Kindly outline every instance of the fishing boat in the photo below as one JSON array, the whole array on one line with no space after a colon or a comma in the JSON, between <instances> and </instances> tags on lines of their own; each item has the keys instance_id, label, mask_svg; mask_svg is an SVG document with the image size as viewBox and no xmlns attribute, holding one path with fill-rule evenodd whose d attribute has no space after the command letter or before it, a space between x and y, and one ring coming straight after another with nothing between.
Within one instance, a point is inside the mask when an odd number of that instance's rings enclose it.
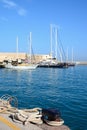
<instances>
[{"instance_id":1,"label":"fishing boat","mask_svg":"<svg viewBox=\"0 0 87 130\"><path fill-rule=\"evenodd\" d=\"M8 62L5 64L5 68L7 68L7 69L16 69L16 70L22 70L23 69L23 70L27 70L28 69L29 70L29 69L36 69L38 65L38 64L33 64L33 63L31 63L31 32L30 32L30 38L29 38L29 41L30 41L30 59L29 59L30 61L28 63L20 63L20 64L17 62L17 64L12 64L12 61L9 60ZM17 38L17 58L18 58L18 38ZM17 60L18 61L18 60Z\"/></svg>"}]
</instances>

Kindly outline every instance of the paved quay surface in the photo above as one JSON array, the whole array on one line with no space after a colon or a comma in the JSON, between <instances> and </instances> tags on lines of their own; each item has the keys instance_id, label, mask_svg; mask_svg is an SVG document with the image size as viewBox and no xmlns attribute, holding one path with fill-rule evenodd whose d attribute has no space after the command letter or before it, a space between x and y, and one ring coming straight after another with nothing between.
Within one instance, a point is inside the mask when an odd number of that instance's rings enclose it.
<instances>
[{"instance_id":1,"label":"paved quay surface","mask_svg":"<svg viewBox=\"0 0 87 130\"><path fill-rule=\"evenodd\" d=\"M37 125L30 123L29 123L26 125L24 125L20 122L14 122L10 117L9 118L10 114L0 114L0 130L71 130L66 126L64 125L56 127L57 126L53 127L55 126L50 126L44 123L41 125Z\"/></svg>"}]
</instances>

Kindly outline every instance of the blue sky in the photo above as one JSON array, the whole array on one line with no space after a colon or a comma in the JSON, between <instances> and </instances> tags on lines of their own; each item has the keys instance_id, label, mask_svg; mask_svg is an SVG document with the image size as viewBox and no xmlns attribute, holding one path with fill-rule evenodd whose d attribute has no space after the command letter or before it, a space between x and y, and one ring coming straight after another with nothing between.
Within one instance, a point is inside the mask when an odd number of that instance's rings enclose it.
<instances>
[{"instance_id":1,"label":"blue sky","mask_svg":"<svg viewBox=\"0 0 87 130\"><path fill-rule=\"evenodd\" d=\"M0 52L16 52L16 38L18 35L19 41L19 48L18 46L19 52L26 52L26 54L29 50L29 47L28 42L29 32L32 32L32 42L33 50L35 54L49 54L50 52L50 24L54 24L57 25L58 29L58 37L61 41L65 54L66 54L68 49L68 52L69 58L73 57L72 56L72 49L73 47L74 60L86 60L87 62L87 0L0 0ZM58 45L59 43L60 45L59 40L58 40Z\"/></svg>"}]
</instances>

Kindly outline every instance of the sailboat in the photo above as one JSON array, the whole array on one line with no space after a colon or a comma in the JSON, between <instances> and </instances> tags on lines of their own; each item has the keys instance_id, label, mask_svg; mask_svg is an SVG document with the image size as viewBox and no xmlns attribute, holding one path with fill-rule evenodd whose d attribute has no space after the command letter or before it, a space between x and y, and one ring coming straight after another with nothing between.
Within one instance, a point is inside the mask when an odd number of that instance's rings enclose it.
<instances>
[{"instance_id":1,"label":"sailboat","mask_svg":"<svg viewBox=\"0 0 87 130\"><path fill-rule=\"evenodd\" d=\"M42 61L39 63L39 67L52 68L68 68L67 64L63 62L62 61L62 55L60 49L59 51L61 59L61 62L58 62L57 58L58 56L57 52L58 50L58 27L56 25L52 25L51 23L50 28L50 39L51 49L50 58L47 59ZM53 50L53 45L55 42L55 46ZM54 50L54 55L56 56L53 56L53 52Z\"/></svg>"},{"instance_id":2,"label":"sailboat","mask_svg":"<svg viewBox=\"0 0 87 130\"><path fill-rule=\"evenodd\" d=\"M30 62L28 63L24 63L13 65L11 61L7 61L9 62L5 64L5 68L10 69L23 70L27 70L36 69L38 65L39 64L32 64L31 61L31 31L30 34ZM18 37L17 39L17 59L18 57Z\"/></svg>"}]
</instances>

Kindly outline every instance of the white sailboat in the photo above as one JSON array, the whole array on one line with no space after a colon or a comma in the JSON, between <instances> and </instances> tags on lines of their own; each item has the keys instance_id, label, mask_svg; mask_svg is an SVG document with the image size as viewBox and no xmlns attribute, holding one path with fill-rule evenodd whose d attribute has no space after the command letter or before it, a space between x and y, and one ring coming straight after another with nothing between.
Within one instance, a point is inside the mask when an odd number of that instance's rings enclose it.
<instances>
[{"instance_id":1,"label":"white sailboat","mask_svg":"<svg viewBox=\"0 0 87 130\"><path fill-rule=\"evenodd\" d=\"M38 65L31 64L33 65L29 64L22 64L15 66L10 63L9 63L5 65L5 68L10 69L23 70L27 70L36 69Z\"/></svg>"},{"instance_id":2,"label":"white sailboat","mask_svg":"<svg viewBox=\"0 0 87 130\"><path fill-rule=\"evenodd\" d=\"M23 64L12 65L11 61L8 61L8 63L6 63L5 68L10 69L23 70L27 70L36 69L38 65L36 64L32 64L31 61L31 31L30 34L30 63L21 63ZM18 37L17 39L17 59L18 57Z\"/></svg>"}]
</instances>

